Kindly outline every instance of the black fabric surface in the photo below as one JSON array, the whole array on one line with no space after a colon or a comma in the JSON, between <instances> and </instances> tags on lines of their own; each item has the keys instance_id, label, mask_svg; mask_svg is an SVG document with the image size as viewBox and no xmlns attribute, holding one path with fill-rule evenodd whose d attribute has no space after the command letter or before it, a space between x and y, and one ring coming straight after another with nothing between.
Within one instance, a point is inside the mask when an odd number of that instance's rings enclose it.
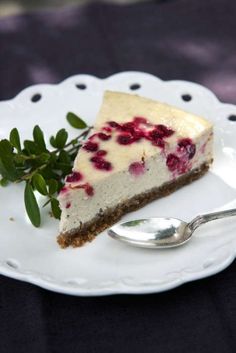
<instances>
[{"instance_id":1,"label":"black fabric surface","mask_svg":"<svg viewBox=\"0 0 236 353\"><path fill-rule=\"evenodd\" d=\"M183 79L198 82L210 88L224 101L236 103L236 20L236 2L232 0L170 0L124 6L96 4L13 17L0 20L0 99L9 99L27 86L36 83L58 82L73 74L84 73L94 74L100 77L105 77L115 72L126 70L138 70L152 73L164 79ZM29 284L0 276L0 353L43 352L81 352L151 352L170 353L201 352L230 353L236 351L236 262L219 274L209 278L186 284L169 292L157 294L137 296L125 295L91 298L72 297L50 292Z\"/></svg>"}]
</instances>

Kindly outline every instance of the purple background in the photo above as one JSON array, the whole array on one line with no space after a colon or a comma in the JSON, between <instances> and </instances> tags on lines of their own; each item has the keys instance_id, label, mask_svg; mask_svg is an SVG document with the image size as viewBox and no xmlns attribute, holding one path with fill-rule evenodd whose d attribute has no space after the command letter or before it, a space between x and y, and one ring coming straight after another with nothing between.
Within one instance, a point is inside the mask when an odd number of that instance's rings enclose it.
<instances>
[{"instance_id":1,"label":"purple background","mask_svg":"<svg viewBox=\"0 0 236 353\"><path fill-rule=\"evenodd\" d=\"M143 3L125 6L118 6L95 4L79 7L66 8L55 11L50 11L3 19L0 20L0 99L10 98L27 86L36 83L56 83L74 74L87 73L105 77L115 72L130 70L146 71L165 79L183 79L197 82L206 86L213 90L221 100L236 103L235 85L236 81L236 47L235 43L236 23L236 5L234 0L170 0L157 3Z\"/></svg>"}]
</instances>

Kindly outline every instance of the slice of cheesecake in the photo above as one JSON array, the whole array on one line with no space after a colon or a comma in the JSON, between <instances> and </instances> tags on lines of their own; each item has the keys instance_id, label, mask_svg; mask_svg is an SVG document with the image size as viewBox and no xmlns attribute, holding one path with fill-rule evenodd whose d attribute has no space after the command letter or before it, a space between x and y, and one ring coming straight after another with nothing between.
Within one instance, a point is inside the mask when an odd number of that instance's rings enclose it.
<instances>
[{"instance_id":1,"label":"slice of cheesecake","mask_svg":"<svg viewBox=\"0 0 236 353\"><path fill-rule=\"evenodd\" d=\"M95 236L116 222L126 213L137 209L158 198L169 194L181 187L201 177L208 169L212 161L212 152L213 130L212 124L202 118L168 105L134 95L107 91L104 95L104 99L92 132L80 150L74 163L73 173L66 178L66 183L59 195L60 206L62 211L58 241L61 247L66 247L71 245L75 247L83 245L86 241L91 241Z\"/></svg>"}]
</instances>

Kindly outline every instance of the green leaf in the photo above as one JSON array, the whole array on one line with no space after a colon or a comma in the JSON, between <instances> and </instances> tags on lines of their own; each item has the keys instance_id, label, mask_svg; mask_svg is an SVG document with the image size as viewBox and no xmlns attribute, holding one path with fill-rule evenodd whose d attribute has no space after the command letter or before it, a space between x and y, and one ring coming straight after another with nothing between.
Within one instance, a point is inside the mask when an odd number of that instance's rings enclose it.
<instances>
[{"instance_id":1,"label":"green leaf","mask_svg":"<svg viewBox=\"0 0 236 353\"><path fill-rule=\"evenodd\" d=\"M61 149L65 146L68 136L68 134L66 130L65 129L61 129L57 132L56 137L56 142L55 140L57 147L57 148Z\"/></svg>"},{"instance_id":2,"label":"green leaf","mask_svg":"<svg viewBox=\"0 0 236 353\"><path fill-rule=\"evenodd\" d=\"M75 114L71 112L68 112L66 118L69 124L73 127L77 129L83 129L87 127L87 124L79 117Z\"/></svg>"},{"instance_id":3,"label":"green leaf","mask_svg":"<svg viewBox=\"0 0 236 353\"><path fill-rule=\"evenodd\" d=\"M55 148L57 148L56 140L54 136L51 136L50 139L50 144Z\"/></svg>"},{"instance_id":4,"label":"green leaf","mask_svg":"<svg viewBox=\"0 0 236 353\"><path fill-rule=\"evenodd\" d=\"M41 173L43 176L45 180L53 179L57 179L61 177L53 170L53 169L51 165L49 165L41 171Z\"/></svg>"},{"instance_id":5,"label":"green leaf","mask_svg":"<svg viewBox=\"0 0 236 353\"><path fill-rule=\"evenodd\" d=\"M46 184L45 180L41 174L35 173L37 174L34 174L32 179L33 183L33 184L35 188L39 193L43 195L47 195L48 193Z\"/></svg>"},{"instance_id":6,"label":"green leaf","mask_svg":"<svg viewBox=\"0 0 236 353\"><path fill-rule=\"evenodd\" d=\"M24 195L25 206L27 214L31 222L35 227L39 227L41 222L40 212L39 209L32 187L29 183L26 183Z\"/></svg>"},{"instance_id":7,"label":"green leaf","mask_svg":"<svg viewBox=\"0 0 236 353\"><path fill-rule=\"evenodd\" d=\"M7 186L8 184L8 180L4 178L3 177L0 181L0 185L3 187Z\"/></svg>"},{"instance_id":8,"label":"green leaf","mask_svg":"<svg viewBox=\"0 0 236 353\"><path fill-rule=\"evenodd\" d=\"M3 163L0 157L0 175L4 178L9 179L8 176L8 174L6 168L5 168Z\"/></svg>"},{"instance_id":9,"label":"green leaf","mask_svg":"<svg viewBox=\"0 0 236 353\"><path fill-rule=\"evenodd\" d=\"M47 153L45 152L41 154L39 160L41 163L46 163L48 160L49 162L50 156L51 158L50 153Z\"/></svg>"},{"instance_id":10,"label":"green leaf","mask_svg":"<svg viewBox=\"0 0 236 353\"><path fill-rule=\"evenodd\" d=\"M77 143L78 142L77 139L72 139L71 142L74 147Z\"/></svg>"},{"instance_id":11,"label":"green leaf","mask_svg":"<svg viewBox=\"0 0 236 353\"><path fill-rule=\"evenodd\" d=\"M56 153L51 153L50 156L50 163L51 165L57 161L57 157L58 158Z\"/></svg>"},{"instance_id":12,"label":"green leaf","mask_svg":"<svg viewBox=\"0 0 236 353\"><path fill-rule=\"evenodd\" d=\"M54 165L54 169L57 170L61 171L63 174L64 175L68 174L70 173L72 168L71 164L59 163L55 163Z\"/></svg>"},{"instance_id":13,"label":"green leaf","mask_svg":"<svg viewBox=\"0 0 236 353\"><path fill-rule=\"evenodd\" d=\"M51 201L51 208L53 215L56 219L60 219L61 214L61 210L60 209L58 200L54 198L52 198Z\"/></svg>"},{"instance_id":14,"label":"green leaf","mask_svg":"<svg viewBox=\"0 0 236 353\"><path fill-rule=\"evenodd\" d=\"M70 165L71 163L71 159L69 153L64 150L60 151L60 153L58 159L59 162L64 163Z\"/></svg>"},{"instance_id":15,"label":"green leaf","mask_svg":"<svg viewBox=\"0 0 236 353\"><path fill-rule=\"evenodd\" d=\"M13 148L9 141L7 140L1 140L0 143L0 174L5 178L11 181L15 181L18 177L18 173L13 160L14 156L13 152Z\"/></svg>"},{"instance_id":16,"label":"green leaf","mask_svg":"<svg viewBox=\"0 0 236 353\"><path fill-rule=\"evenodd\" d=\"M33 136L35 143L39 146L41 150L45 151L46 149L45 141L44 139L44 135L42 131L38 125L36 125L33 130Z\"/></svg>"},{"instance_id":17,"label":"green leaf","mask_svg":"<svg viewBox=\"0 0 236 353\"><path fill-rule=\"evenodd\" d=\"M24 142L24 146L28 153L31 154L37 154L41 152L37 145L34 141L29 140L25 140Z\"/></svg>"},{"instance_id":18,"label":"green leaf","mask_svg":"<svg viewBox=\"0 0 236 353\"><path fill-rule=\"evenodd\" d=\"M57 192L58 190L58 183L55 179L51 179L47 181L47 182L49 189L49 195L51 196Z\"/></svg>"},{"instance_id":19,"label":"green leaf","mask_svg":"<svg viewBox=\"0 0 236 353\"><path fill-rule=\"evenodd\" d=\"M3 157L5 157L7 155L12 155L13 153L13 148L11 144L7 139L4 139L0 141L0 158Z\"/></svg>"},{"instance_id":20,"label":"green leaf","mask_svg":"<svg viewBox=\"0 0 236 353\"><path fill-rule=\"evenodd\" d=\"M14 159L15 163L19 164L23 164L27 158L28 157L23 156L25 155L16 154L14 157Z\"/></svg>"},{"instance_id":21,"label":"green leaf","mask_svg":"<svg viewBox=\"0 0 236 353\"><path fill-rule=\"evenodd\" d=\"M10 137L9 138L12 145L13 146L17 149L18 152L21 152L21 145L20 140L19 133L17 129L18 128L13 128L10 133Z\"/></svg>"}]
</instances>

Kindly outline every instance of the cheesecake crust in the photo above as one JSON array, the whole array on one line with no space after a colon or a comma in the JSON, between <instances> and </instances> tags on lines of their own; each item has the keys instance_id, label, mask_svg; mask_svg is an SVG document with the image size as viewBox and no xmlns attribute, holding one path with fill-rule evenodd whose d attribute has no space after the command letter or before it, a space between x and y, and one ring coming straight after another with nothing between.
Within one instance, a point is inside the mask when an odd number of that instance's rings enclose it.
<instances>
[{"instance_id":1,"label":"cheesecake crust","mask_svg":"<svg viewBox=\"0 0 236 353\"><path fill-rule=\"evenodd\" d=\"M61 248L65 248L69 246L76 247L81 247L87 242L91 242L97 235L114 224L121 219L122 216L130 212L137 210L154 200L168 195L182 187L198 179L208 171L210 163L206 162L199 167L173 181L164 184L160 187L154 188L144 193L137 195L114 207L107 210L102 214L96 215L93 220L84 224L79 227L72 230L70 232L62 233L57 237L57 241Z\"/></svg>"}]
</instances>

